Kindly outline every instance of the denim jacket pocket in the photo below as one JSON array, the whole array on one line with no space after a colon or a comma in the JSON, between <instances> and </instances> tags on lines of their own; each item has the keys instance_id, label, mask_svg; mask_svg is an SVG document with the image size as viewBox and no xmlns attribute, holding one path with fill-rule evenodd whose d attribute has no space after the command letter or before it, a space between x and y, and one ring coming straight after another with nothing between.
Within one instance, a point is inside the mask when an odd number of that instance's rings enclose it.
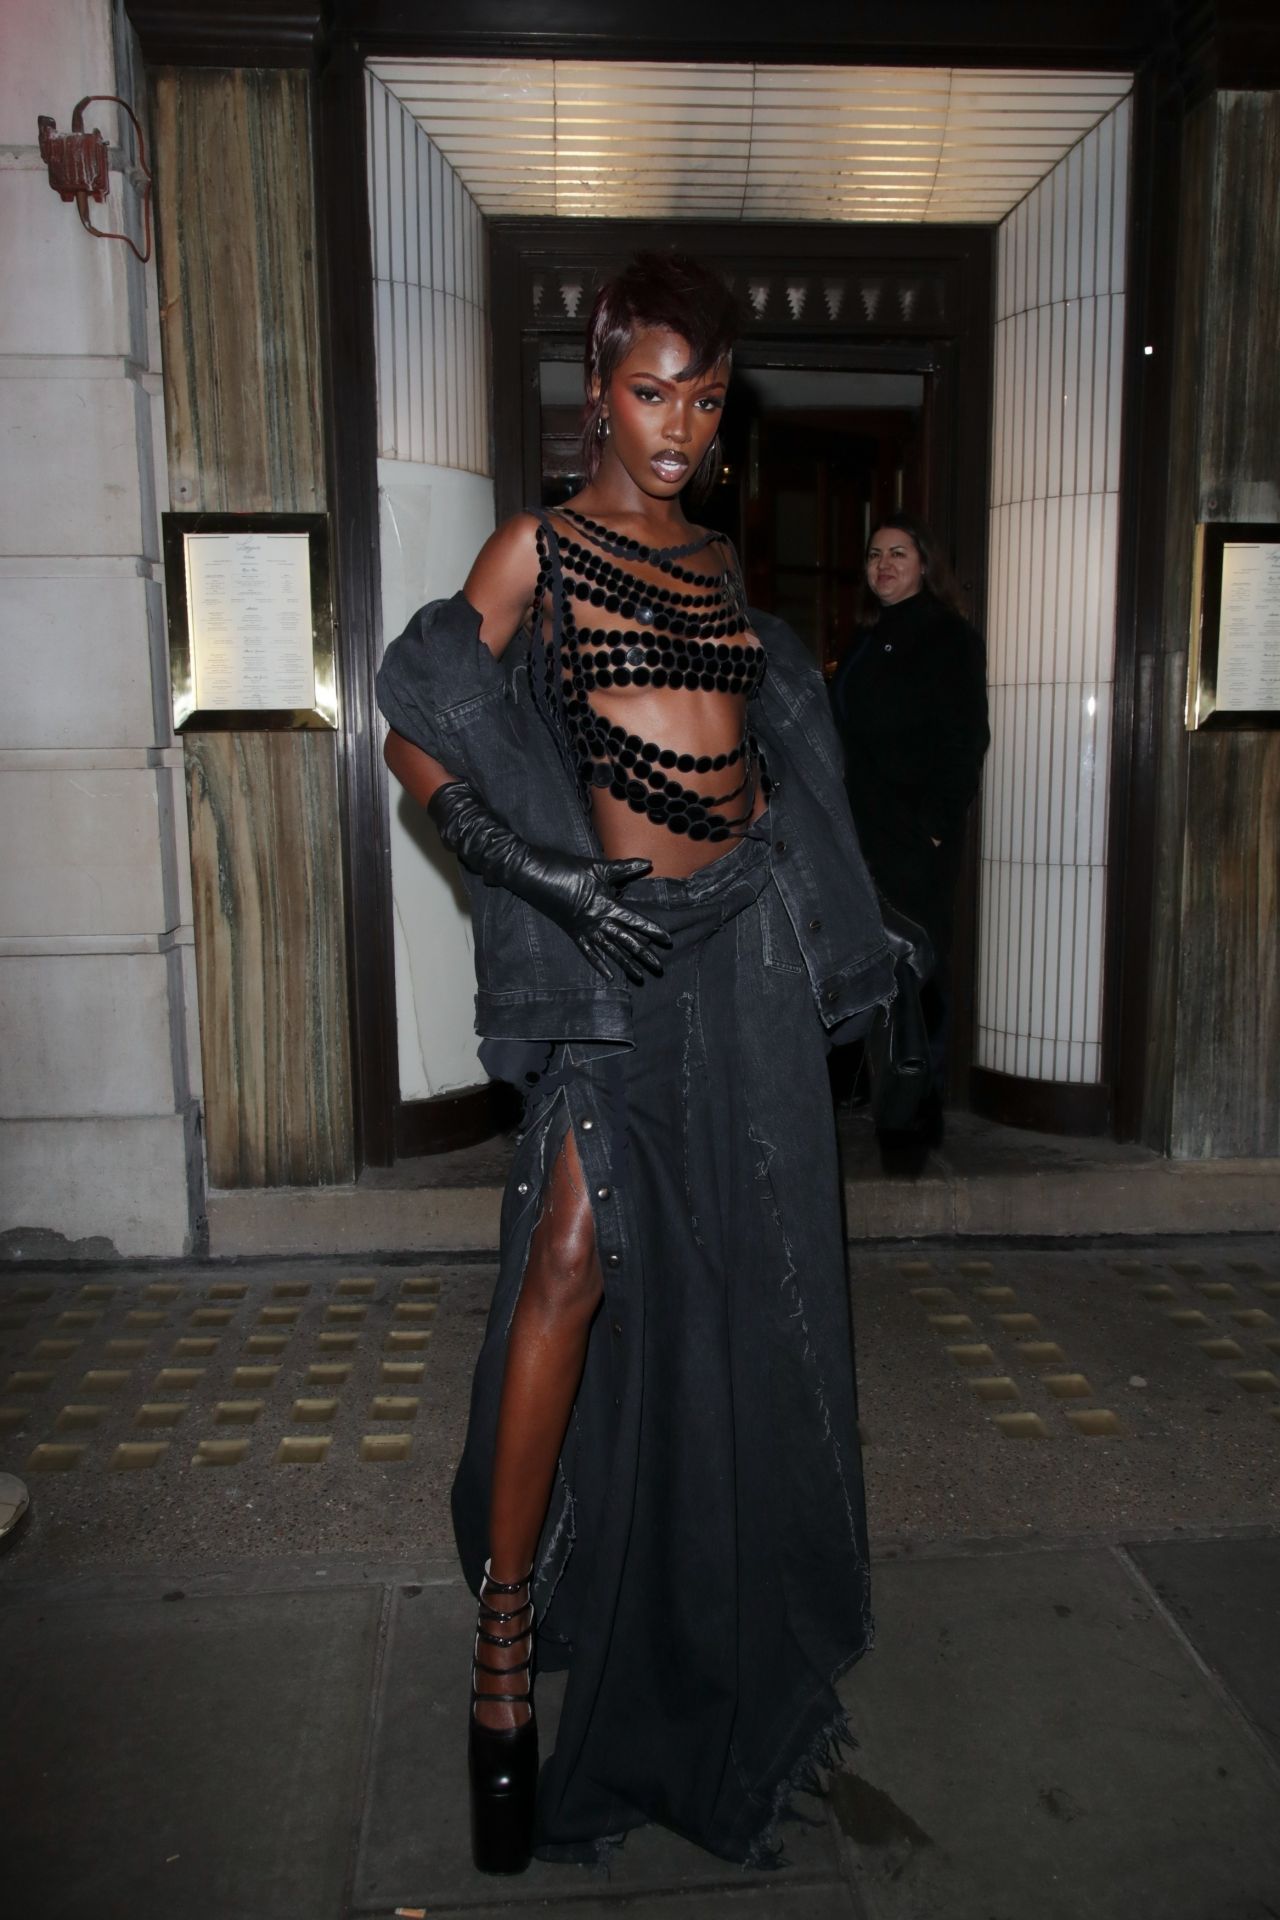
<instances>
[{"instance_id":1,"label":"denim jacket pocket","mask_svg":"<svg viewBox=\"0 0 1280 1920\"><path fill-rule=\"evenodd\" d=\"M804 974L807 968L785 905L777 886L773 884L765 888L760 897L760 913L762 956L766 966L780 972Z\"/></svg>"}]
</instances>

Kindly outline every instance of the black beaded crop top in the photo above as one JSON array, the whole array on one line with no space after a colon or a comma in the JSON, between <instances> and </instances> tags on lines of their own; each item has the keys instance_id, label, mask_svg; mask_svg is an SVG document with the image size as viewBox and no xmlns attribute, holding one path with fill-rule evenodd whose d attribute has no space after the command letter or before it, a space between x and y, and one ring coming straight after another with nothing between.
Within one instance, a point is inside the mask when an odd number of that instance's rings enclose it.
<instances>
[{"instance_id":1,"label":"black beaded crop top","mask_svg":"<svg viewBox=\"0 0 1280 1920\"><path fill-rule=\"evenodd\" d=\"M566 507L556 510L572 531L564 538L546 513L537 516L539 569L531 616L535 695L588 802L592 788L604 789L650 820L695 841L723 841L744 833L755 811L757 788L769 784L759 747L746 722L738 744L729 752L697 756L651 742L609 721L591 703L593 691L627 686L700 690L752 697L765 677L765 652L749 631L745 595L735 558L724 535L706 532L683 547L653 548L614 532ZM723 774L733 782L726 791L700 791L680 776ZM703 572L679 564L701 552L722 562L718 572Z\"/></svg>"}]
</instances>

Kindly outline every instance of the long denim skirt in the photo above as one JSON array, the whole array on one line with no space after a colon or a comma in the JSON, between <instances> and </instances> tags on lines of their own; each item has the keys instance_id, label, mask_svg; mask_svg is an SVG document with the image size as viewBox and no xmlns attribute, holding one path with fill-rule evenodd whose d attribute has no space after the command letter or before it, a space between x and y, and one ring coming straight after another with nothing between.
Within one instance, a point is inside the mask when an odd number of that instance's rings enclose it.
<instances>
[{"instance_id":1,"label":"long denim skirt","mask_svg":"<svg viewBox=\"0 0 1280 1920\"><path fill-rule=\"evenodd\" d=\"M503 1045L488 1054L490 1068L527 1083L528 1107L504 1202L500 1272L474 1385L468 1434L453 1493L455 1529L467 1580L477 1590L486 1554L490 1482L506 1345L547 1177L571 1128L588 1182L604 1285L535 1568L539 1668L568 1668L558 1739L540 1780L535 1849L542 1858L593 1861L634 1826L656 1820L728 1860L766 1866L778 1857L777 1820L847 1736L834 1682L872 1643L865 1516L837 1160L824 1037L806 970L773 875L766 819L728 853L687 880L643 879L625 897L672 936L663 976L635 988L632 1047Z\"/></svg>"}]
</instances>

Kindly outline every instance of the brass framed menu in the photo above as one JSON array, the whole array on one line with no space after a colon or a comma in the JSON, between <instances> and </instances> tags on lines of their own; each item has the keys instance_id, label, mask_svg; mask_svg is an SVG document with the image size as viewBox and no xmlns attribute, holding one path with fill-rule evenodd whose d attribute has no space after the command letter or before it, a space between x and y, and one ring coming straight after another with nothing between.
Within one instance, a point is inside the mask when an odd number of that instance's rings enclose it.
<instances>
[{"instance_id":1,"label":"brass framed menu","mask_svg":"<svg viewBox=\"0 0 1280 1920\"><path fill-rule=\"evenodd\" d=\"M326 519L324 515L168 513L162 516L175 731L334 728L338 721Z\"/></svg>"},{"instance_id":2,"label":"brass framed menu","mask_svg":"<svg viewBox=\"0 0 1280 1920\"><path fill-rule=\"evenodd\" d=\"M1280 726L1280 525L1269 523L1201 523L1196 532L1186 718L1187 728L1269 728Z\"/></svg>"}]
</instances>

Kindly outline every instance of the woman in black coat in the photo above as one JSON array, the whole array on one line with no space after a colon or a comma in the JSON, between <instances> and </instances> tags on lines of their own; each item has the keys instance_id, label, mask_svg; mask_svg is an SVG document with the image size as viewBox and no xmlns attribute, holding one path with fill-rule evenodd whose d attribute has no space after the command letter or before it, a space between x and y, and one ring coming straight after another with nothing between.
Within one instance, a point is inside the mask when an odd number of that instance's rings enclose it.
<instances>
[{"instance_id":1,"label":"woman in black coat","mask_svg":"<svg viewBox=\"0 0 1280 1920\"><path fill-rule=\"evenodd\" d=\"M966 816L978 789L989 736L983 640L962 615L948 569L925 522L902 511L872 532L866 553L866 581L855 640L834 675L830 694L845 753L846 785L863 853L882 896L926 928L937 952L936 972L922 995L930 1032L935 1084L922 1116L922 1127L935 1141L941 1137L941 1101L949 1007L949 955Z\"/></svg>"}]
</instances>

